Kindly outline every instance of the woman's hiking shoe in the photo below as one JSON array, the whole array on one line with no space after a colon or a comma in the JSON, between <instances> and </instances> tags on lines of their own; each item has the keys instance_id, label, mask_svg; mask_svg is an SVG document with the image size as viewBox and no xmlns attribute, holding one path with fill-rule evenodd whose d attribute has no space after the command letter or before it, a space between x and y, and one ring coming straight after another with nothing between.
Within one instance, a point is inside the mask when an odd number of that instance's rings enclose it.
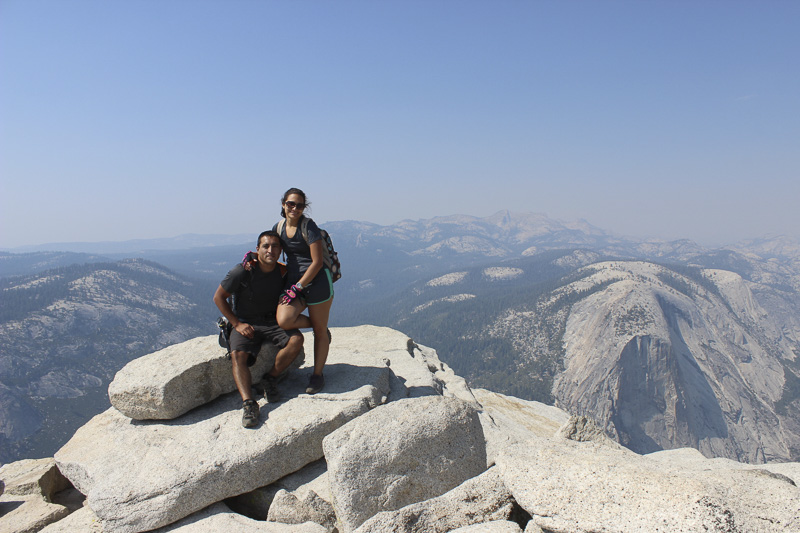
<instances>
[{"instance_id":1,"label":"woman's hiking shoe","mask_svg":"<svg viewBox=\"0 0 800 533\"><path fill-rule=\"evenodd\" d=\"M246 428L250 428L256 426L259 421L259 407L256 401L251 399L243 401L243 410L242 425Z\"/></svg>"},{"instance_id":2,"label":"woman's hiking shoe","mask_svg":"<svg viewBox=\"0 0 800 533\"><path fill-rule=\"evenodd\" d=\"M305 392L308 394L314 394L322 390L325 383L323 375L316 375L312 374L310 378L308 386Z\"/></svg>"},{"instance_id":3,"label":"woman's hiking shoe","mask_svg":"<svg viewBox=\"0 0 800 533\"><path fill-rule=\"evenodd\" d=\"M263 379L264 391L264 395L268 403L275 403L279 401L280 397L280 393L277 385L279 378L266 374Z\"/></svg>"}]
</instances>

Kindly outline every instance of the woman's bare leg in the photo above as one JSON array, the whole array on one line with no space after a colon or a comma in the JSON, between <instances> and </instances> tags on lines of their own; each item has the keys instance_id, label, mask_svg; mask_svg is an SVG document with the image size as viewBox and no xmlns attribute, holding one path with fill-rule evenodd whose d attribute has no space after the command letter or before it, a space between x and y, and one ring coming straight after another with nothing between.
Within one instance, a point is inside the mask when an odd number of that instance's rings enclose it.
<instances>
[{"instance_id":1,"label":"woman's bare leg","mask_svg":"<svg viewBox=\"0 0 800 533\"><path fill-rule=\"evenodd\" d=\"M329 340L327 332L327 328L330 310L333 300L332 298L326 302L309 306L309 321L314 332L314 369L313 373L316 375L322 375L329 351Z\"/></svg>"},{"instance_id":2,"label":"woman's bare leg","mask_svg":"<svg viewBox=\"0 0 800 533\"><path fill-rule=\"evenodd\" d=\"M279 304L276 313L276 318L279 326L284 330L295 329L302 329L311 328L312 324L308 316L301 314L305 307L297 298L289 304Z\"/></svg>"}]
</instances>

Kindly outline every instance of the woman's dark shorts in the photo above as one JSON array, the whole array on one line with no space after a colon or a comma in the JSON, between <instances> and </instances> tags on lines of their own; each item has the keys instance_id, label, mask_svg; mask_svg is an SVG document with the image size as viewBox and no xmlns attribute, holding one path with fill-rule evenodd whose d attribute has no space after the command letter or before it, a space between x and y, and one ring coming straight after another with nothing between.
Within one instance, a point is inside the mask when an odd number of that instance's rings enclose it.
<instances>
[{"instance_id":1,"label":"woman's dark shorts","mask_svg":"<svg viewBox=\"0 0 800 533\"><path fill-rule=\"evenodd\" d=\"M305 296L304 300L306 305L314 305L326 302L332 298L334 293L332 279L330 271L327 267L323 267L306 290L304 290Z\"/></svg>"},{"instance_id":2,"label":"woman's dark shorts","mask_svg":"<svg viewBox=\"0 0 800 533\"><path fill-rule=\"evenodd\" d=\"M255 331L252 339L242 336L236 329L232 329L230 337L230 351L243 351L249 354L247 365L249 367L254 365L262 346L265 342L270 341L280 348L284 348L287 344L291 336L302 335L298 329L284 330L278 326L276 322L268 325L252 325Z\"/></svg>"}]
</instances>

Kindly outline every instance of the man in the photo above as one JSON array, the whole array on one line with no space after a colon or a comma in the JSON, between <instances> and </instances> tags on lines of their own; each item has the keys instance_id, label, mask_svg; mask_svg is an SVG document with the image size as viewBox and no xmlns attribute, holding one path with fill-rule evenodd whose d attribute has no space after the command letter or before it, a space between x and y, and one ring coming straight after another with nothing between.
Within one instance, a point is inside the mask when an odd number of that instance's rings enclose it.
<instances>
[{"instance_id":1,"label":"man","mask_svg":"<svg viewBox=\"0 0 800 533\"><path fill-rule=\"evenodd\" d=\"M234 381L243 401L243 426L248 428L256 426L259 420L259 407L251 393L252 378L249 367L254 364L263 343L269 341L280 347L273 366L265 377L265 395L269 403L277 401L279 395L276 385L278 377L295 359L303 347L303 337L297 329L285 331L278 326L276 319L276 308L284 287L284 272L278 262L281 251L281 240L275 231L265 231L259 235L257 243L257 263L249 272L240 264L231 269L216 291L213 299L218 308L233 326L230 337L230 346ZM232 295L234 299L235 312L228 300Z\"/></svg>"}]
</instances>

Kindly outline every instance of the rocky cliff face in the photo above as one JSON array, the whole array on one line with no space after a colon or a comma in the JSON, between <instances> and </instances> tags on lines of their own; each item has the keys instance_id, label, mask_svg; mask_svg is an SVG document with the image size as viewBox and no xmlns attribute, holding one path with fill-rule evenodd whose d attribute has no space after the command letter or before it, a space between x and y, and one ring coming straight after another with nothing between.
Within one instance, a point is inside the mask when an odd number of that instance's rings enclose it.
<instances>
[{"instance_id":1,"label":"rocky cliff face","mask_svg":"<svg viewBox=\"0 0 800 533\"><path fill-rule=\"evenodd\" d=\"M744 274L721 268L657 264L643 261L601 261L598 253L579 250L571 253L545 254L488 267L455 270L426 280L386 306L398 317L395 324L441 347L442 357L472 384L558 405L571 412L590 416L601 424L609 436L640 453L690 446L709 456L756 463L800 459L800 304L791 269L786 264L754 259L732 253L702 259L708 263L740 268Z\"/></svg>"},{"instance_id":2,"label":"rocky cliff face","mask_svg":"<svg viewBox=\"0 0 800 533\"><path fill-rule=\"evenodd\" d=\"M608 439L589 419L570 416L558 408L470 388L429 350L395 330L365 326L334 329L324 392L311 396L302 393L310 367L295 369L281 385L283 400L269 405L261 400L262 422L252 430L241 428L240 402L230 375L221 372L228 364L212 337L197 339L145 356L119 373L112 388L112 408L89 421L52 459L14 463L0 468L1 531L208 532L450 532L727 531L797 531L800 526L800 464L770 464L757 467L723 459L708 460L692 449L641 456ZM254 370L256 381L263 374L275 350L264 349ZM163 370L154 380L154 364Z\"/></svg>"},{"instance_id":3,"label":"rocky cliff face","mask_svg":"<svg viewBox=\"0 0 800 533\"><path fill-rule=\"evenodd\" d=\"M793 323L785 321L779 329L761 304L752 284L733 272L709 269L702 271L706 284L653 264L637 262L605 262L586 267L588 276L557 291L552 297L602 287L573 305L564 330L564 372L557 377L553 390L560 406L572 412L588 414L603 422L608 433L638 453L688 446L696 448L708 456L721 456L754 463L798 457L800 438L795 421L800 413L795 393L787 384L786 376L796 364L800 333ZM777 299L780 295L760 285L759 289Z\"/></svg>"}]
</instances>

